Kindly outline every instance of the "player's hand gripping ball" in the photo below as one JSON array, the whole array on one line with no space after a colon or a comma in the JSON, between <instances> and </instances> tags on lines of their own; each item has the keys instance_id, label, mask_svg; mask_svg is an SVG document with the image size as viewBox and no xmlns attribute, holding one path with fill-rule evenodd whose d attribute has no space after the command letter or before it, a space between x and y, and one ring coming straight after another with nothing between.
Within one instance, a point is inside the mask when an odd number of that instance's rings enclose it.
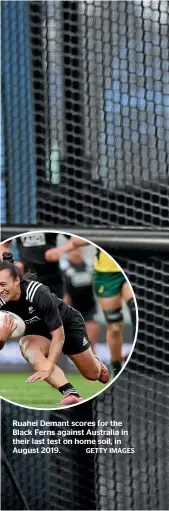
<instances>
[{"instance_id":1,"label":"player's hand gripping ball","mask_svg":"<svg viewBox=\"0 0 169 511\"><path fill-rule=\"evenodd\" d=\"M6 338L7 339L12 339L21 338L23 335L25 331L26 326L24 321L17 315L11 312L5 311L0 311L0 329L2 333L2 337L3 335L3 331Z\"/></svg>"}]
</instances>

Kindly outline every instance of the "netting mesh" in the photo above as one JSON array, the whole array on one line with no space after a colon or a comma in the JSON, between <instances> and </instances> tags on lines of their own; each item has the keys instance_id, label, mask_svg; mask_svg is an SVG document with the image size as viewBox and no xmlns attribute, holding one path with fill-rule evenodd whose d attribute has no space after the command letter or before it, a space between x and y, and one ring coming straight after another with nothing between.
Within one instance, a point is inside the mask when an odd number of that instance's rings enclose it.
<instances>
[{"instance_id":1,"label":"netting mesh","mask_svg":"<svg viewBox=\"0 0 169 511\"><path fill-rule=\"evenodd\" d=\"M2 2L2 56L3 78L3 111L5 130L6 163L8 175L8 218L12 222L78 225L96 225L139 226L169 227L167 211L168 204L169 74L168 1L64 2L57 1L39 2ZM25 186L24 205L22 192L16 204L13 192L13 183L21 192L21 184Z\"/></svg>"},{"instance_id":2,"label":"netting mesh","mask_svg":"<svg viewBox=\"0 0 169 511\"><path fill-rule=\"evenodd\" d=\"M168 217L169 83L168 1L89 2L27 2L3 1L2 6L2 192L3 222L28 224L92 226L139 226L157 228L169 227ZM168 284L169 262L164 259L131 256L117 259L128 276L136 293L140 319L138 340L130 362L122 375L113 386L93 402L93 412L85 404L75 413L85 420L87 416L122 419L129 432L129 440L136 449L135 455L88 455L88 463L83 456L80 462L81 451L65 448L60 459L35 457L23 458L13 456L10 461L14 474L18 475L30 509L167 509L169 504L168 474L169 470L168 431L169 407L168 403L169 327L167 312L169 299ZM5 452L9 459L11 450L6 444L11 434L10 422L13 416L21 420L40 413L27 411L2 402L2 438ZM4 464L2 508L7 509L23 509L23 503ZM74 479L75 461L79 469Z\"/></svg>"},{"instance_id":3,"label":"netting mesh","mask_svg":"<svg viewBox=\"0 0 169 511\"><path fill-rule=\"evenodd\" d=\"M27 447L27 445L18 444L14 445L13 442L13 438L21 438L18 436L12 436L13 424L13 420L22 421L34 421L38 419L48 420L49 414L46 412L35 410L28 410L24 408L18 407L6 402L2 401L1 406L2 410L1 425L1 442L4 455L2 455L2 468L1 479L2 483L1 494L1 509L7 510L40 509L48 509L49 497L50 493L49 486L49 460L48 456L43 456L39 454L31 454L27 455L15 453L11 453L16 446L16 448Z\"/></svg>"},{"instance_id":4,"label":"netting mesh","mask_svg":"<svg viewBox=\"0 0 169 511\"><path fill-rule=\"evenodd\" d=\"M121 376L114 385L97 399L93 403L95 417L109 421L113 418L118 421L123 421L124 429L128 429L129 436L123 446L135 448L136 454L119 454L97 455L96 467L97 471L97 481L98 509L167 509L169 504L168 474L169 466L169 450L168 446L169 436L168 428L169 412L169 401L168 397L169 383L168 373L169 359L169 349L168 334L169 324L166 311L168 306L169 296L168 287L166 281L169 269L167 260L153 257L145 257L144 262L139 257L127 259L122 257L116 258L130 279L136 294L139 311L139 330L138 339L133 354L129 363Z\"/></svg>"},{"instance_id":5,"label":"netting mesh","mask_svg":"<svg viewBox=\"0 0 169 511\"><path fill-rule=\"evenodd\" d=\"M30 509L77 509L154 510L168 510L169 498L168 476L169 470L169 432L168 428L169 414L169 379L168 375L169 357L169 343L168 338L169 322L167 314L169 299L169 292L167 282L169 267L168 258L145 257L144 263L138 255L127 258L116 258L125 271L135 291L139 309L140 321L138 339L130 361L122 374L114 384L97 398L72 410L51 412L51 413L22 409L2 402L2 444L16 476L18 476L23 492L27 498ZM86 446L68 445L62 446L61 455L35 455L25 458L18 455L11 455L11 422L13 417L19 420L33 420L44 417L48 420L60 420L91 421L100 419L104 421L123 421L123 428L128 431L128 436L124 437L123 446L135 448L135 453L123 454L106 453L86 454L85 450ZM3 509L23 509L21 499L16 498L13 483L5 475L3 482ZM86 428L80 427L85 430L83 439L87 438Z\"/></svg>"},{"instance_id":6,"label":"netting mesh","mask_svg":"<svg viewBox=\"0 0 169 511\"><path fill-rule=\"evenodd\" d=\"M48 426L44 425L41 431L55 430L56 436L52 436L52 439L58 438L57 431L63 429L53 426L49 427L49 421L92 420L92 404L84 404L84 409L79 409L52 412L48 412L17 407L9 403L2 401L2 447L3 451L2 460L2 499L1 504L3 510L21 510L25 509L34 510L78 510L83 509L87 510L96 509L95 479L94 474L94 462L93 457L86 454L83 446L71 445L62 445L60 454L43 453L29 453L26 455L19 453L13 453L13 448L23 449L32 445L13 444L12 439L21 439L21 436L17 435L12 436L13 420L19 421L18 429L23 430L30 428L33 429L29 423L27 427L21 427L21 421L38 421L42 420L48 422ZM70 429L70 427L63 427L64 431Z\"/></svg>"}]
</instances>

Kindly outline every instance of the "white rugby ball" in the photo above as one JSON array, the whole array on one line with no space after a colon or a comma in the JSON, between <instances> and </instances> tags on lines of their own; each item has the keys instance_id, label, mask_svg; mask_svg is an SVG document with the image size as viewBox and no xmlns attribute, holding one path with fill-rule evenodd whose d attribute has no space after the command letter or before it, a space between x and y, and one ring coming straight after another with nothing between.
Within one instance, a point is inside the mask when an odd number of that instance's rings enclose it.
<instances>
[{"instance_id":1,"label":"white rugby ball","mask_svg":"<svg viewBox=\"0 0 169 511\"><path fill-rule=\"evenodd\" d=\"M8 339L15 339L22 336L24 334L26 326L24 321L17 315L11 312L7 311L0 311L0 328L2 327L4 320L5 316L9 315L13 317L14 319L14 323L16 326L16 328L9 337Z\"/></svg>"}]
</instances>

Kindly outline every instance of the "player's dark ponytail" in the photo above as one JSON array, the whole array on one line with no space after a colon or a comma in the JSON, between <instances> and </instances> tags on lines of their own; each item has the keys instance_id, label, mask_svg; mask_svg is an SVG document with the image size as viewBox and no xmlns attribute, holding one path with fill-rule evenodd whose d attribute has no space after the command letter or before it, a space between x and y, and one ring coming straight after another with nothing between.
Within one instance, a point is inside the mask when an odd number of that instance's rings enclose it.
<instances>
[{"instance_id":1,"label":"player's dark ponytail","mask_svg":"<svg viewBox=\"0 0 169 511\"><path fill-rule=\"evenodd\" d=\"M23 279L27 281L37 280L37 274L30 271L27 271L25 274L24 272Z\"/></svg>"},{"instance_id":2,"label":"player's dark ponytail","mask_svg":"<svg viewBox=\"0 0 169 511\"><path fill-rule=\"evenodd\" d=\"M13 254L10 252L3 252L2 255L2 261L0 261L0 271L6 269L7 269L10 271L11 275L14 279L15 280L18 276L22 282L23 279L29 281L38 279L36 273L31 273L31 271L29 271L24 274L23 275L19 268L15 265L15 262Z\"/></svg>"},{"instance_id":3,"label":"player's dark ponytail","mask_svg":"<svg viewBox=\"0 0 169 511\"><path fill-rule=\"evenodd\" d=\"M10 252L3 252L2 257L3 261L9 262L13 264L14 262L14 257L12 253Z\"/></svg>"},{"instance_id":4,"label":"player's dark ponytail","mask_svg":"<svg viewBox=\"0 0 169 511\"><path fill-rule=\"evenodd\" d=\"M8 269L9 270L11 275L14 279L15 280L18 276L22 281L22 274L21 272L14 263L14 257L12 253L10 252L3 252L2 255L2 259L0 262L0 271L6 269Z\"/></svg>"}]
</instances>

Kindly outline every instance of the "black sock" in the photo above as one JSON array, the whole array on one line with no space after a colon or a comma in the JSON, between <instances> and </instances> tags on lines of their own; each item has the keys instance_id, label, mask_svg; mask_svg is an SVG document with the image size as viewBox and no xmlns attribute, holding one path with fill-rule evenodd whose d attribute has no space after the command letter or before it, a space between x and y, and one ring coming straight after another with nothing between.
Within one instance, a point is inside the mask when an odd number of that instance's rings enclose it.
<instances>
[{"instance_id":1,"label":"black sock","mask_svg":"<svg viewBox=\"0 0 169 511\"><path fill-rule=\"evenodd\" d=\"M120 371L122 366L121 364L121 361L112 361L111 364L113 371L114 378Z\"/></svg>"},{"instance_id":2,"label":"black sock","mask_svg":"<svg viewBox=\"0 0 169 511\"><path fill-rule=\"evenodd\" d=\"M64 385L59 387L59 393L60 391L63 395L67 395L72 394L78 397L81 397L79 393L76 390L71 384L72 383L67 383Z\"/></svg>"}]
</instances>

